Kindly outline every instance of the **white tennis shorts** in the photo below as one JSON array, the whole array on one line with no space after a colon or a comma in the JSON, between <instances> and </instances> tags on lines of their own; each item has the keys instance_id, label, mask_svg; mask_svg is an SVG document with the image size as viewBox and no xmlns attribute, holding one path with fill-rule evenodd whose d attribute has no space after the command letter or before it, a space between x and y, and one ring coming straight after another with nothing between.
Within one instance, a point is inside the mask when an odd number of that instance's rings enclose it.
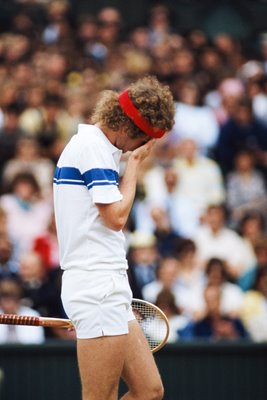
<instances>
[{"instance_id":1,"label":"white tennis shorts","mask_svg":"<svg viewBox=\"0 0 267 400\"><path fill-rule=\"evenodd\" d=\"M106 270L99 270L90 271L70 269L63 272L61 295L63 306L67 315L72 321L75 327L77 338L82 339L104 336L122 335L128 333L128 321L135 319L131 306L132 296L132 292L129 285L127 273L125 270L116 270L112 271Z\"/></svg>"}]
</instances>

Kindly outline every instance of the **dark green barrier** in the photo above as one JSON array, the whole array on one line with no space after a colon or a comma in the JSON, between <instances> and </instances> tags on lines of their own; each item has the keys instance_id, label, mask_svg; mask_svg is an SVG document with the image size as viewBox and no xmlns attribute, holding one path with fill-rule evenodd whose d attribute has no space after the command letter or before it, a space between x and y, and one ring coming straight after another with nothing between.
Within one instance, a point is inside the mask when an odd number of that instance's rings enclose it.
<instances>
[{"instance_id":1,"label":"dark green barrier","mask_svg":"<svg viewBox=\"0 0 267 400\"><path fill-rule=\"evenodd\" d=\"M235 343L219 344L185 344L169 345L155 355L165 386L165 400L267 400L267 344ZM77 366L75 343L60 342L49 342L41 346L20 346L16 345L0 346L0 368L4 373L4 380L2 390L0 388L0 400L81 400L80 384ZM122 384L121 393L126 389Z\"/></svg>"}]
</instances>

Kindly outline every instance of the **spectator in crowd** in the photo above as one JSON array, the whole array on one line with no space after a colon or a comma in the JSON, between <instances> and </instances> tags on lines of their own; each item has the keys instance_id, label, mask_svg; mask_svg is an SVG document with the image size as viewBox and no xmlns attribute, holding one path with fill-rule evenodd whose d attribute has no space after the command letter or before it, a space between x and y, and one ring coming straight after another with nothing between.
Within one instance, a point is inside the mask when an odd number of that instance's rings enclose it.
<instances>
[{"instance_id":1,"label":"spectator in crowd","mask_svg":"<svg viewBox=\"0 0 267 400\"><path fill-rule=\"evenodd\" d=\"M215 149L215 156L224 175L233 170L235 157L240 150L248 150L252 151L255 157L256 166L261 167L266 174L266 169L265 160L267 148L267 127L253 115L252 102L247 96L244 96L238 100L232 117L221 127Z\"/></svg>"},{"instance_id":2,"label":"spectator in crowd","mask_svg":"<svg viewBox=\"0 0 267 400\"><path fill-rule=\"evenodd\" d=\"M197 207L199 218L210 203L218 204L224 201L225 195L221 173L218 165L212 160L206 157L200 155L196 142L191 139L184 139L179 146L179 152L173 162L173 166L178 176L179 182L177 189L178 193L191 202Z\"/></svg>"},{"instance_id":3,"label":"spectator in crowd","mask_svg":"<svg viewBox=\"0 0 267 400\"><path fill-rule=\"evenodd\" d=\"M193 327L193 336L195 339L215 341L228 340L248 339L248 334L240 318L234 318L227 314L221 312L221 292L219 286L207 286L204 293L205 305L205 316L201 319L196 322Z\"/></svg>"},{"instance_id":4,"label":"spectator in crowd","mask_svg":"<svg viewBox=\"0 0 267 400\"><path fill-rule=\"evenodd\" d=\"M69 139L73 131L69 131L74 128L69 124L70 120L68 113L64 109L64 97L56 93L46 93L42 106L39 110L35 108L27 108L20 117L20 126L29 131L32 135L36 137L37 141L41 147L43 155L54 161L57 160L58 156L64 145Z\"/></svg>"},{"instance_id":5,"label":"spectator in crowd","mask_svg":"<svg viewBox=\"0 0 267 400\"><path fill-rule=\"evenodd\" d=\"M247 249L248 256L252 261L251 267L253 270L257 262L256 247L262 242L266 239L265 219L263 214L256 210L251 210L246 212L245 212L239 224L237 231L243 239ZM248 271L245 271L245 276L251 270L249 267ZM240 278L242 280L242 274Z\"/></svg>"},{"instance_id":6,"label":"spectator in crowd","mask_svg":"<svg viewBox=\"0 0 267 400\"><path fill-rule=\"evenodd\" d=\"M18 271L19 265L14 256L13 245L12 241L9 239L8 235L4 233L0 233L0 280L1 280L7 277L14 277L18 276Z\"/></svg>"},{"instance_id":7,"label":"spectator in crowd","mask_svg":"<svg viewBox=\"0 0 267 400\"><path fill-rule=\"evenodd\" d=\"M151 282L144 285L142 289L142 295L143 299L150 302L155 303L158 295L163 289L167 289L171 291L175 296L175 285L179 269L179 263L176 257L172 256L167 256L169 257L164 257L160 259L156 272L156 279ZM178 307L177 302L175 298L176 306Z\"/></svg>"},{"instance_id":8,"label":"spectator in crowd","mask_svg":"<svg viewBox=\"0 0 267 400\"><path fill-rule=\"evenodd\" d=\"M160 257L162 257L174 254L178 244L180 242L181 236L177 232L173 223L172 216L168 214L168 213L165 209L158 207L153 207L151 210L151 217L154 223L153 235L155 235L157 243L157 247Z\"/></svg>"},{"instance_id":9,"label":"spectator in crowd","mask_svg":"<svg viewBox=\"0 0 267 400\"><path fill-rule=\"evenodd\" d=\"M133 293L133 297L142 298L141 292L143 287L156 279L156 272L158 265L158 253L156 243L156 239L154 235L146 232L139 231L135 231L131 234L130 241L130 245L128 254L129 270L128 269L129 276L129 280Z\"/></svg>"},{"instance_id":10,"label":"spectator in crowd","mask_svg":"<svg viewBox=\"0 0 267 400\"><path fill-rule=\"evenodd\" d=\"M179 191L180 180L176 169L170 166L166 166L161 168L156 166L146 172L144 178L144 190L146 194L146 197L142 204L146 206L148 211L147 220L151 220L149 225L155 234L159 227L159 216L165 216L165 225L168 223L170 231L180 237L188 237L192 236L200 221L199 210L193 200L184 195L184 193ZM161 188L161 192L154 190L160 186ZM139 218L144 224L144 220L141 215ZM162 218L160 222L164 222Z\"/></svg>"},{"instance_id":11,"label":"spectator in crowd","mask_svg":"<svg viewBox=\"0 0 267 400\"><path fill-rule=\"evenodd\" d=\"M168 343L173 343L179 340L188 340L192 338L192 321L188 316L182 315L179 309L176 304L174 294L167 288L163 288L158 294L155 303L165 314L168 319L170 327L170 331L168 339Z\"/></svg>"},{"instance_id":12,"label":"spectator in crowd","mask_svg":"<svg viewBox=\"0 0 267 400\"><path fill-rule=\"evenodd\" d=\"M23 290L23 303L39 312L42 316L62 318L67 318L63 308L60 296L61 290L61 280L62 272L59 267L49 271L46 271L43 265L42 260L38 253L31 251L23 254L21 258L20 273L20 277ZM46 329L46 337L52 337L57 336L69 338L73 335L60 335L60 331L56 330Z\"/></svg>"},{"instance_id":13,"label":"spectator in crowd","mask_svg":"<svg viewBox=\"0 0 267 400\"><path fill-rule=\"evenodd\" d=\"M205 292L205 288L209 286L215 286L219 288L221 293L220 310L222 314L226 314L235 317L240 317L241 308L244 300L244 295L242 291L238 285L229 281L225 264L225 262L220 259L216 258L212 258L207 262L206 271L206 283L203 289L203 296Z\"/></svg>"},{"instance_id":14,"label":"spectator in crowd","mask_svg":"<svg viewBox=\"0 0 267 400\"><path fill-rule=\"evenodd\" d=\"M42 157L40 153L40 148L35 138L30 136L21 138L17 141L16 150L14 157L7 161L3 170L3 187L8 190L11 182L18 173L25 172L33 173L40 187L42 196L48 200L51 200L52 195L52 191L51 189L53 180L54 168L55 168L53 162L48 158Z\"/></svg>"},{"instance_id":15,"label":"spectator in crowd","mask_svg":"<svg viewBox=\"0 0 267 400\"><path fill-rule=\"evenodd\" d=\"M7 221L8 233L17 245L19 254L32 248L34 238L44 230L48 223L51 211L51 205L40 198L40 188L33 174L28 172L21 172L14 177L11 186L11 192L3 195L0 198L0 204L6 213L7 217Z\"/></svg>"},{"instance_id":16,"label":"spectator in crowd","mask_svg":"<svg viewBox=\"0 0 267 400\"><path fill-rule=\"evenodd\" d=\"M204 269L204 266L210 258L214 257L219 258L225 261L228 273L231 279L235 281L239 277L247 270L253 266L254 258L249 257L250 253L248 252L244 242L244 239L238 235L236 231L227 227L226 208L222 205L218 204L216 205L210 205L207 210L203 225L198 228L194 237L197 249L197 256L200 264Z\"/></svg>"},{"instance_id":17,"label":"spectator in crowd","mask_svg":"<svg viewBox=\"0 0 267 400\"><path fill-rule=\"evenodd\" d=\"M254 157L252 153L246 149L237 153L234 159L235 166L233 171L226 176L226 194L227 198L226 200L228 209L230 212L230 217L233 228L236 228L247 211L254 209L263 212L266 216L267 210L267 192L264 177L261 172L256 169L254 163Z\"/></svg>"},{"instance_id":18,"label":"spectator in crowd","mask_svg":"<svg viewBox=\"0 0 267 400\"><path fill-rule=\"evenodd\" d=\"M174 289L175 291L176 302L183 313L194 319L199 318L199 305L201 298L202 288L204 284L204 273L197 258L197 250L195 242L190 239L184 239L177 247L176 255L178 259L179 265Z\"/></svg>"},{"instance_id":19,"label":"spectator in crowd","mask_svg":"<svg viewBox=\"0 0 267 400\"><path fill-rule=\"evenodd\" d=\"M214 112L208 105L201 105L201 98L200 89L197 82L195 82L191 79L183 81L178 87L178 90L176 107L175 122L171 135L170 140L177 142L184 139L191 139L195 141L200 153L204 155L208 155L210 151L216 143L219 131L218 123Z\"/></svg>"},{"instance_id":20,"label":"spectator in crowd","mask_svg":"<svg viewBox=\"0 0 267 400\"><path fill-rule=\"evenodd\" d=\"M229 119L233 117L235 112L236 106L238 102L245 94L245 87L240 78L234 77L228 77L220 80L214 90L208 91L205 96L204 101L210 108L212 108L216 116L219 126L220 127L226 123Z\"/></svg>"},{"instance_id":21,"label":"spectator in crowd","mask_svg":"<svg viewBox=\"0 0 267 400\"><path fill-rule=\"evenodd\" d=\"M43 300L40 299L41 295L40 290L45 280L46 274L42 261L41 257L36 253L32 251L28 251L23 254L20 259L19 274L22 283L23 291L23 299L24 303L33 308L37 310L44 315L44 313L39 307L39 302Z\"/></svg>"},{"instance_id":22,"label":"spectator in crowd","mask_svg":"<svg viewBox=\"0 0 267 400\"><path fill-rule=\"evenodd\" d=\"M25 131L19 127L19 116L21 112L21 108L18 104L14 102L5 108L3 114L3 125L0 131L0 178L1 176L1 171L4 167L6 162L11 159L15 155L17 143L18 139L24 135Z\"/></svg>"},{"instance_id":23,"label":"spectator in crowd","mask_svg":"<svg viewBox=\"0 0 267 400\"><path fill-rule=\"evenodd\" d=\"M259 238L255 241L253 246L255 255L255 264L248 270L242 275L239 278L237 282L241 289L246 292L246 291L250 290L254 286L256 277L258 270L267 266L267 239L266 235Z\"/></svg>"},{"instance_id":24,"label":"spectator in crowd","mask_svg":"<svg viewBox=\"0 0 267 400\"><path fill-rule=\"evenodd\" d=\"M245 325L247 329L253 340L258 341L267 341L267 309L266 305L267 301L267 264L263 267L258 269L256 274L255 283L253 287L247 292L246 292L242 309L242 318Z\"/></svg>"},{"instance_id":25,"label":"spectator in crowd","mask_svg":"<svg viewBox=\"0 0 267 400\"><path fill-rule=\"evenodd\" d=\"M41 316L38 312L29 307L23 305L21 298L22 296L22 288L19 280L12 278L6 278L0 281L0 313L18 315L25 315L35 317ZM44 329L43 327L37 327L13 325L0 325L0 343L40 344L44 342L45 338Z\"/></svg>"}]
</instances>

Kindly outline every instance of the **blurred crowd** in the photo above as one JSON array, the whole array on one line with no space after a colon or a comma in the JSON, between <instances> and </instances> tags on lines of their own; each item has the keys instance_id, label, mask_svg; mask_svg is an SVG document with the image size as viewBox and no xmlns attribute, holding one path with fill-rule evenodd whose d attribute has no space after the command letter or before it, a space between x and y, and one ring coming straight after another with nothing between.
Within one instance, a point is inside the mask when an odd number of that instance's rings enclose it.
<instances>
[{"instance_id":1,"label":"blurred crowd","mask_svg":"<svg viewBox=\"0 0 267 400\"><path fill-rule=\"evenodd\" d=\"M104 7L95 15L82 15L74 19L70 3L64 0L46 1L18 1L6 29L0 33L0 312L66 318L60 299L61 270L59 266L58 247L53 211L52 182L56 162L64 146L76 131L79 123L90 123L90 115L100 91L106 89L121 91L139 77L149 74L156 75L160 81L170 86L176 103L175 125L172 131L157 143L151 156L143 162L139 175L135 202L125 231L129 269L129 277L134 297L142 298L158 305L168 316L171 327L170 342L182 340L228 340L243 339L257 341L267 340L267 61L267 33L259 33L254 52L247 48L246 43L223 32L211 38L198 29L182 34L171 18L170 11L163 3L152 6L145 22L135 27L128 28L119 10L113 7ZM2 326L0 330L0 342L40 343L49 338L74 339L75 333L60 329ZM121 163L121 175L124 168L124 158Z\"/></svg>"}]
</instances>

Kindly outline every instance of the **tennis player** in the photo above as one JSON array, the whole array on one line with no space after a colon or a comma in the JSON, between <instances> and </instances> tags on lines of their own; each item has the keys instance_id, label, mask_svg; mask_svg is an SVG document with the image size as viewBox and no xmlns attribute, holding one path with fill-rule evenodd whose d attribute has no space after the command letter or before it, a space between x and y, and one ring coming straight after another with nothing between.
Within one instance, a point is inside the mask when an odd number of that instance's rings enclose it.
<instances>
[{"instance_id":1,"label":"tennis player","mask_svg":"<svg viewBox=\"0 0 267 400\"><path fill-rule=\"evenodd\" d=\"M174 119L174 107L172 95L168 87L160 84L156 78L148 76L133 83L121 95L113 91L104 91L101 95L91 119L92 125L80 124L77 132L66 146L59 159L54 178L54 201L56 222L60 253L60 263L63 270L62 287L62 301L67 314L74 324L77 336L77 355L82 387L82 400L116 400L118 396L118 388L120 377L124 379L129 389L122 399L138 399L155 400L163 398L163 388L160 376L147 342L131 309L132 294L127 277L127 265L124 236L122 231L127 221L135 195L138 166L149 154L156 139L160 138L172 128ZM121 154L130 151L123 178L119 182L119 165Z\"/></svg>"}]
</instances>

